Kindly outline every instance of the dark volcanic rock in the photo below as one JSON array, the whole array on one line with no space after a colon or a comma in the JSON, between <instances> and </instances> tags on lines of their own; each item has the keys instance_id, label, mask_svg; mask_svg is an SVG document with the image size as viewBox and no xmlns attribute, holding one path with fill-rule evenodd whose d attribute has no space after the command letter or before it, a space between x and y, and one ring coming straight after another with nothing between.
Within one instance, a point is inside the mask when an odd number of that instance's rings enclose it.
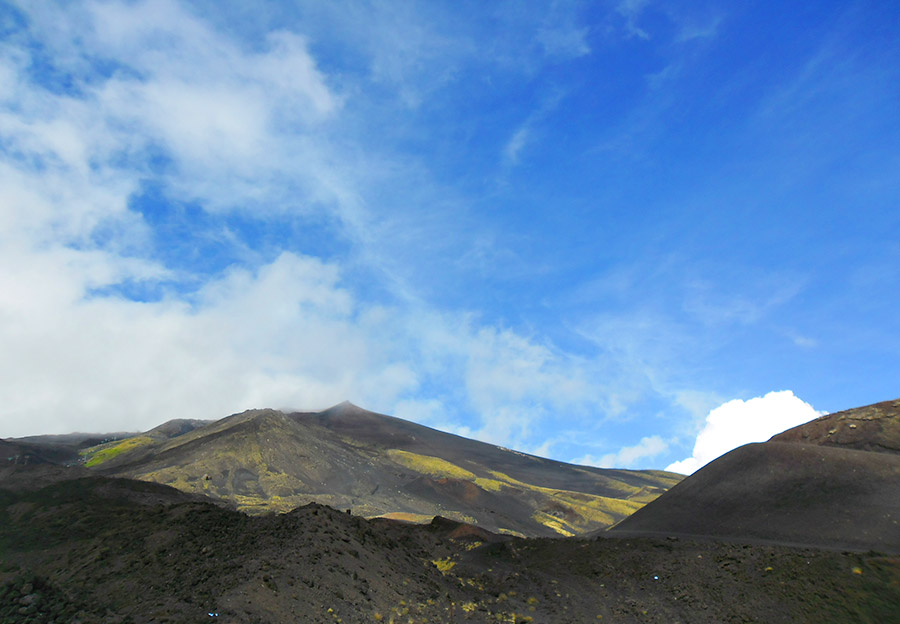
<instances>
[{"instance_id":1,"label":"dark volcanic rock","mask_svg":"<svg viewBox=\"0 0 900 624\"><path fill-rule=\"evenodd\" d=\"M313 503L283 515L251 516L186 499L183 493L155 484L92 477L27 491L0 491L0 622L179 622L210 621L208 613L217 613L220 621L247 623L300 621L313 624L380 622L528 622L579 623L598 621L633 622L888 622L897 614L900 600L900 558L783 547L659 539L520 539L493 535L479 528L440 518L425 526L365 519ZM149 490L156 492L157 502L144 495Z\"/></svg>"},{"instance_id":2,"label":"dark volcanic rock","mask_svg":"<svg viewBox=\"0 0 900 624\"><path fill-rule=\"evenodd\" d=\"M780 442L768 442L740 447L709 464L613 528L611 534L691 535L863 551L872 549L900 554L900 455Z\"/></svg>"}]
</instances>

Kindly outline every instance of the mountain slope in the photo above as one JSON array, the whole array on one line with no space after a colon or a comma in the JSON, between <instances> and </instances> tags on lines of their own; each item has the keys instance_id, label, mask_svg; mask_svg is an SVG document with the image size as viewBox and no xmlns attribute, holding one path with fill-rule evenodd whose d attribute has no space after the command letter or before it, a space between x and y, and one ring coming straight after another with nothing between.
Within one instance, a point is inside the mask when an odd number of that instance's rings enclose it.
<instances>
[{"instance_id":1,"label":"mountain slope","mask_svg":"<svg viewBox=\"0 0 900 624\"><path fill-rule=\"evenodd\" d=\"M808 423L795 427L773 437L772 441L800 443L860 450L900 454L900 400L893 400L825 415Z\"/></svg>"},{"instance_id":2,"label":"mountain slope","mask_svg":"<svg viewBox=\"0 0 900 624\"><path fill-rule=\"evenodd\" d=\"M895 401L830 415L775 436L768 442L743 446L715 460L612 529L614 535L657 534L707 536L853 550L875 550L900 553L900 456L890 451L900 412L883 406L897 406Z\"/></svg>"},{"instance_id":3,"label":"mountain slope","mask_svg":"<svg viewBox=\"0 0 900 624\"><path fill-rule=\"evenodd\" d=\"M232 502L240 509L252 513L289 510L314 501L369 517L385 515L407 520L428 520L437 514L502 532L525 535L575 535L606 527L630 514L680 480L680 475L656 471L605 470L556 462L452 435L345 403L325 411L287 414L273 410L253 410L201 425L174 436L159 435L159 428L127 439L93 447L85 452L86 465L101 473L153 481ZM164 431L179 431L170 425Z\"/></svg>"}]
</instances>

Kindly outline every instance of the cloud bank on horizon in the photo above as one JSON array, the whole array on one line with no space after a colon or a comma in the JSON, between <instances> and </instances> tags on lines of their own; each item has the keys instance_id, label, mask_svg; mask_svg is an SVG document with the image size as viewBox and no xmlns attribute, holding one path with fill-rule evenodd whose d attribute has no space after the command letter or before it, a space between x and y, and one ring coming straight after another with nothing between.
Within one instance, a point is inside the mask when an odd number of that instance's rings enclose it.
<instances>
[{"instance_id":1,"label":"cloud bank on horizon","mask_svg":"<svg viewBox=\"0 0 900 624\"><path fill-rule=\"evenodd\" d=\"M900 118L900 52L890 6L787 3L774 23L763 5L560 1L527 10L513 3L260 3L252 8L203 0L10 2L0 10L0 435L145 429L175 417L216 418L251 407L317 409L348 399L364 407L555 459L624 467L695 469L728 446L766 437L819 414L896 396L900 331L895 321L900 281Z\"/></svg>"}]
</instances>

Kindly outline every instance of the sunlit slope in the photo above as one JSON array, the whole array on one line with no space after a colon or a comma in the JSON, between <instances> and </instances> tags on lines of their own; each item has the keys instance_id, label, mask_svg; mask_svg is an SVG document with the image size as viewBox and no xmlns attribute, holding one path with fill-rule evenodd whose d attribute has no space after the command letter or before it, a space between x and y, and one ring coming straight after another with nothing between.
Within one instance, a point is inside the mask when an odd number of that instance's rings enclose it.
<instances>
[{"instance_id":1,"label":"sunlit slope","mask_svg":"<svg viewBox=\"0 0 900 624\"><path fill-rule=\"evenodd\" d=\"M168 437L151 432L86 450L85 464L100 472L168 484L188 492L201 493L230 501L246 512L284 511L314 501L370 517L385 515L415 519L440 515L479 525L491 530L526 535L577 535L608 526L624 518L679 481L682 476L658 471L607 470L563 464L452 435L344 403L323 412L286 414L275 410L251 410Z\"/></svg>"}]
</instances>

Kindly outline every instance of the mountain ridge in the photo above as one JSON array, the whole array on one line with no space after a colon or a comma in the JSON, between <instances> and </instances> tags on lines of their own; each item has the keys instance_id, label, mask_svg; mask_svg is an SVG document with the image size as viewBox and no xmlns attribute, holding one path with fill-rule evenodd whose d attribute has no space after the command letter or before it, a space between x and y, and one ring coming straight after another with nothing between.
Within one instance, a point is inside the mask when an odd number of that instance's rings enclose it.
<instances>
[{"instance_id":1,"label":"mountain ridge","mask_svg":"<svg viewBox=\"0 0 900 624\"><path fill-rule=\"evenodd\" d=\"M448 433L362 408L346 402L318 412L284 412L272 409L247 410L216 421L170 421L139 435L82 450L85 465L101 474L153 481L228 501L247 513L283 512L310 502L319 502L371 517L386 515L418 520L440 516L516 535L576 535L609 526L645 504L682 478L674 473L593 468L546 459Z\"/></svg>"},{"instance_id":2,"label":"mountain ridge","mask_svg":"<svg viewBox=\"0 0 900 624\"><path fill-rule=\"evenodd\" d=\"M900 454L900 400L891 400L828 414L773 436L769 441L779 441L889 453Z\"/></svg>"}]
</instances>

